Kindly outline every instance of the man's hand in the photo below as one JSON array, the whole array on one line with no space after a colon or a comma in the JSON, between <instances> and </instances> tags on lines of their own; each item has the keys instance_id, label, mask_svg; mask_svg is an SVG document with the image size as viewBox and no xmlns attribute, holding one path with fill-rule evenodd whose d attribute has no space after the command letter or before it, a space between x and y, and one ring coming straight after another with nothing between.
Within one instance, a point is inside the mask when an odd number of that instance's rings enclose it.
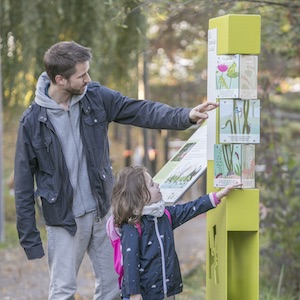
<instances>
[{"instance_id":1,"label":"man's hand","mask_svg":"<svg viewBox=\"0 0 300 300\"><path fill-rule=\"evenodd\" d=\"M218 107L219 105L218 103L212 102L206 102L204 103L199 105L195 107L190 111L189 116L191 122L194 123L200 124L204 122L208 117L208 113L207 112L212 110Z\"/></svg>"}]
</instances>

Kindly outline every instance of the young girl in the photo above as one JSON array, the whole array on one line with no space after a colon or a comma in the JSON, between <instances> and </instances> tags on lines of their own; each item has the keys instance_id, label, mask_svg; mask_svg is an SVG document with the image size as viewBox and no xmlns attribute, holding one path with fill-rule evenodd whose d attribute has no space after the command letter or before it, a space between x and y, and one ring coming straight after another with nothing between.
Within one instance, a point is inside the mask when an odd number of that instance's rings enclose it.
<instances>
[{"instance_id":1,"label":"young girl","mask_svg":"<svg viewBox=\"0 0 300 300\"><path fill-rule=\"evenodd\" d=\"M222 198L228 194L233 188L241 185L231 185L217 192L202 196L196 200L181 205L165 206L159 186L152 178L144 167L126 167L117 174L113 191L112 202L113 213L115 225L120 228L124 271L124 275L122 283L122 298L128 300L146 300L175 299L174 295L182 292L183 287L179 263L174 245L174 239L173 230L198 215L216 207ZM139 233L136 226L137 222L140 224L142 233ZM169 212L167 216L165 209Z\"/></svg>"}]
</instances>

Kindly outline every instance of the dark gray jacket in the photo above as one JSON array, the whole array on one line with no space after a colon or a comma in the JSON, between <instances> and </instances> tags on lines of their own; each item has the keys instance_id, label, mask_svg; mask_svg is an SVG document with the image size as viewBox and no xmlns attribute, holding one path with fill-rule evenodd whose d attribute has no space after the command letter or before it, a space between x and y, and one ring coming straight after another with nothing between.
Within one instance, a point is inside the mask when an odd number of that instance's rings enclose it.
<instances>
[{"instance_id":1,"label":"dark gray jacket","mask_svg":"<svg viewBox=\"0 0 300 300\"><path fill-rule=\"evenodd\" d=\"M173 230L186 222L202 213L206 212L214 207L208 194L193 201L180 205L170 206L166 207L171 216L171 223L166 214L157 219L157 223L158 233L155 228L155 217L147 215L141 217L141 226L142 236L140 237L137 229L132 225L124 224L121 229L122 255L123 255L124 275L122 285L122 293L124 297L128 297L132 294L142 294L143 300L159 300L164 299L163 279L162 264L165 264L167 297L180 293L183 287L179 262L176 254ZM162 257L162 253L159 241L159 237L162 241L164 257Z\"/></svg>"},{"instance_id":2,"label":"dark gray jacket","mask_svg":"<svg viewBox=\"0 0 300 300\"><path fill-rule=\"evenodd\" d=\"M47 109L33 102L21 117L17 140L15 162L15 195L17 218L17 226L20 242L29 259L41 258L44 254L39 232L36 226L34 211L35 197L40 196L42 200L44 217L47 225L64 227L70 234L74 235L76 231L76 225L74 216L72 212L73 190L70 183L68 171L59 141L54 129L47 116ZM149 101L131 99L96 82L91 82L88 86L85 96L80 100L80 129L84 150L86 155L89 179L93 194L97 202L99 217L106 215L110 207L111 194L114 181L109 154L108 129L109 123L113 121L124 124L128 124L147 128L183 130L192 125L189 119L190 108L173 108L161 103Z\"/></svg>"}]
</instances>

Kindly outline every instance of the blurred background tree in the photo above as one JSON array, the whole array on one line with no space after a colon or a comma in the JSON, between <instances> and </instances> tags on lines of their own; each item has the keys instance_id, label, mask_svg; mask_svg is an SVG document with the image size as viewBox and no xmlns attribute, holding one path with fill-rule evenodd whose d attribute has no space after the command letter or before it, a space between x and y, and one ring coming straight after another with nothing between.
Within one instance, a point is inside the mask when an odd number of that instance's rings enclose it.
<instances>
[{"instance_id":1,"label":"blurred background tree","mask_svg":"<svg viewBox=\"0 0 300 300\"><path fill-rule=\"evenodd\" d=\"M262 105L261 128L261 144L256 146L257 185L261 193L262 214L261 223L261 277L271 288L280 286L280 291L300 295L300 251L299 212L300 204L299 159L300 127L299 123L300 103L299 99L300 85L300 4L298 0L249 1L193 0L156 1L146 0L69 1L57 0L46 1L38 0L0 0L0 40L2 67L4 142L4 177L8 178L12 169L17 125L21 112L33 101L36 81L43 70L42 58L45 52L52 44L62 40L73 40L93 49L93 58L90 72L93 79L135 98L139 97L140 85L148 99L158 100L174 106L194 106L206 99L207 40L208 20L226 14L260 14L262 18L262 46L259 58L259 96ZM152 132L113 124L111 128L111 150L115 171L132 161L133 150L142 144L144 149L144 158L148 153L148 146L155 149L158 170L168 157L163 154L162 145L168 145L169 139L185 139L191 135L190 131L178 132ZM7 220L14 220L12 204L6 204Z\"/></svg>"}]
</instances>

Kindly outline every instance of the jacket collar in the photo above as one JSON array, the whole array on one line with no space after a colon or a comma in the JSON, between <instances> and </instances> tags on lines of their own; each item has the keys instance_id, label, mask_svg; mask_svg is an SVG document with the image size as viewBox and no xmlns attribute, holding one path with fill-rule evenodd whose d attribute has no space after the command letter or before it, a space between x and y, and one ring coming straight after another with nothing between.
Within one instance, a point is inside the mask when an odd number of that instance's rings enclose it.
<instances>
[{"instance_id":1,"label":"jacket collar","mask_svg":"<svg viewBox=\"0 0 300 300\"><path fill-rule=\"evenodd\" d=\"M48 119L47 115L47 111L45 107L41 107L40 105L40 111L38 116L38 120L43 123L47 123Z\"/></svg>"},{"instance_id":2,"label":"jacket collar","mask_svg":"<svg viewBox=\"0 0 300 300\"><path fill-rule=\"evenodd\" d=\"M82 111L87 115L89 115L90 114L92 110L89 99L88 98L86 94L85 95L81 100L80 102L81 104Z\"/></svg>"}]
</instances>

